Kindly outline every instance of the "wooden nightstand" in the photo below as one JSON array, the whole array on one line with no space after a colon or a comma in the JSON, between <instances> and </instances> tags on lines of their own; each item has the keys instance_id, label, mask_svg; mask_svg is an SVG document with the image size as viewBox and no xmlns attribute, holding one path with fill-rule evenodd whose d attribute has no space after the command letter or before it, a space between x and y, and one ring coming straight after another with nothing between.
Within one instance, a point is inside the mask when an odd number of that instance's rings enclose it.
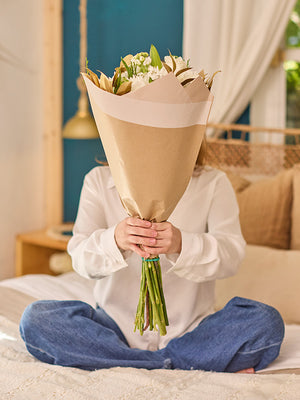
<instances>
[{"instance_id":1,"label":"wooden nightstand","mask_svg":"<svg viewBox=\"0 0 300 400\"><path fill-rule=\"evenodd\" d=\"M44 231L38 231L19 234L16 239L16 276L19 276L27 274L45 274L56 275L49 269L49 259L52 254L66 251L67 247L67 240L58 240L51 237Z\"/></svg>"}]
</instances>

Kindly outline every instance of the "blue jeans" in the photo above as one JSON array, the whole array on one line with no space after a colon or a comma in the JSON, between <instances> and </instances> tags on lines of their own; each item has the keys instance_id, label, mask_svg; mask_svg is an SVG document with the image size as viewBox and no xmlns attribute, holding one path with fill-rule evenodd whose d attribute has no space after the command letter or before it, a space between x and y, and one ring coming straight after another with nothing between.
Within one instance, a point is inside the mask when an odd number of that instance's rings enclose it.
<instances>
[{"instance_id":1,"label":"blue jeans","mask_svg":"<svg viewBox=\"0 0 300 400\"><path fill-rule=\"evenodd\" d=\"M20 325L20 332L29 352L38 359L47 363L73 367L89 370L114 367L118 366L151 369L169 368L186 370L195 369L224 372L233 372L243 369L252 367L256 370L263 369L278 356L284 335L284 324L280 315L274 308L258 302L238 297L235 297L221 310L207 317L192 331L180 337L172 339L165 348L155 351L142 350L129 347L127 341L116 323L100 308L95 309L88 304L78 301L38 301L28 306L23 313Z\"/></svg>"}]
</instances>

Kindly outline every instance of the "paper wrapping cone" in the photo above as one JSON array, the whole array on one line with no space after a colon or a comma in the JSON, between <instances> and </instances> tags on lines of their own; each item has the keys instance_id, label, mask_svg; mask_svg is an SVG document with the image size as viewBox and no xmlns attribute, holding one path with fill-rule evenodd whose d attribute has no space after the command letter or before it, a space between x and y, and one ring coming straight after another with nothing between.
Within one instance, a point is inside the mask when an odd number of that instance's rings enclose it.
<instances>
[{"instance_id":1,"label":"paper wrapping cone","mask_svg":"<svg viewBox=\"0 0 300 400\"><path fill-rule=\"evenodd\" d=\"M213 98L210 92L200 77L195 80L184 89L172 72L164 77L157 80L146 86L122 96L118 96L107 92L99 88L84 76L94 116L115 184L124 207L129 215L159 222L167 220L185 191L193 172L195 164L204 134Z\"/></svg>"}]
</instances>

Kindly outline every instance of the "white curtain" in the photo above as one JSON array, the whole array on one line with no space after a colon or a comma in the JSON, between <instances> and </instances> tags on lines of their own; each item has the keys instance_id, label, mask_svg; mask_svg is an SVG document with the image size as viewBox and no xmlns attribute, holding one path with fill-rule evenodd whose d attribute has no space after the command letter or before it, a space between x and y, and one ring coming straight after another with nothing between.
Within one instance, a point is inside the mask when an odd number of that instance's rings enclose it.
<instances>
[{"instance_id":1,"label":"white curtain","mask_svg":"<svg viewBox=\"0 0 300 400\"><path fill-rule=\"evenodd\" d=\"M257 126L274 128L284 128L286 125L286 77L282 61L278 66L270 67L265 74L257 88L251 100L250 119L252 125ZM284 141L284 134L274 133L259 132L251 135L251 142L263 142L276 144L282 144Z\"/></svg>"},{"instance_id":2,"label":"white curtain","mask_svg":"<svg viewBox=\"0 0 300 400\"><path fill-rule=\"evenodd\" d=\"M262 80L279 45L286 27L289 16L296 1L294 0L184 0L184 24L183 53L185 58L190 58L191 64L198 69L203 69L210 74L219 69L223 72L216 76L213 88L215 99L210 118L211 123L232 123L237 119L246 107Z\"/></svg>"},{"instance_id":3,"label":"white curtain","mask_svg":"<svg viewBox=\"0 0 300 400\"><path fill-rule=\"evenodd\" d=\"M44 142L43 135L42 69L43 45L43 2L39 0L15 0L11 1L0 0L1 9L0 18L0 118L0 178L1 182L0 209L1 214L0 227L0 279L14 276L15 238L17 234L25 231L43 228L45 224L45 218L43 146Z\"/></svg>"}]
</instances>

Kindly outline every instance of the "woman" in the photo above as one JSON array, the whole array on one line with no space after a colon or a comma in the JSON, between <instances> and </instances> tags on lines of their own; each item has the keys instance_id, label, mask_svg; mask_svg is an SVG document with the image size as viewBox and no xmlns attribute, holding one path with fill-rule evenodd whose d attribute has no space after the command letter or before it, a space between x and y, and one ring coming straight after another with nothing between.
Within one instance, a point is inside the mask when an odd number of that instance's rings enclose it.
<instances>
[{"instance_id":1,"label":"woman","mask_svg":"<svg viewBox=\"0 0 300 400\"><path fill-rule=\"evenodd\" d=\"M245 243L240 230L238 205L231 185L224 172L203 166L203 145L195 167L195 172L184 194L167 222L155 223L127 216L123 208L108 166L98 166L85 176L73 237L67 246L73 261L73 268L82 276L96 280L94 292L96 308L79 301L38 301L29 306L24 312L20 326L21 335L30 353L43 362L91 370L119 366L153 369L158 368L195 369L231 372L251 372L264 368L278 356L284 333L284 325L279 313L271 307L251 300L235 297L221 310L214 314L214 292L215 280L228 277L235 274L244 255ZM156 332L145 331L142 336L133 329L141 276L141 257L147 258L151 255L160 255L164 290L170 325L166 336L161 336Z\"/></svg>"}]
</instances>

